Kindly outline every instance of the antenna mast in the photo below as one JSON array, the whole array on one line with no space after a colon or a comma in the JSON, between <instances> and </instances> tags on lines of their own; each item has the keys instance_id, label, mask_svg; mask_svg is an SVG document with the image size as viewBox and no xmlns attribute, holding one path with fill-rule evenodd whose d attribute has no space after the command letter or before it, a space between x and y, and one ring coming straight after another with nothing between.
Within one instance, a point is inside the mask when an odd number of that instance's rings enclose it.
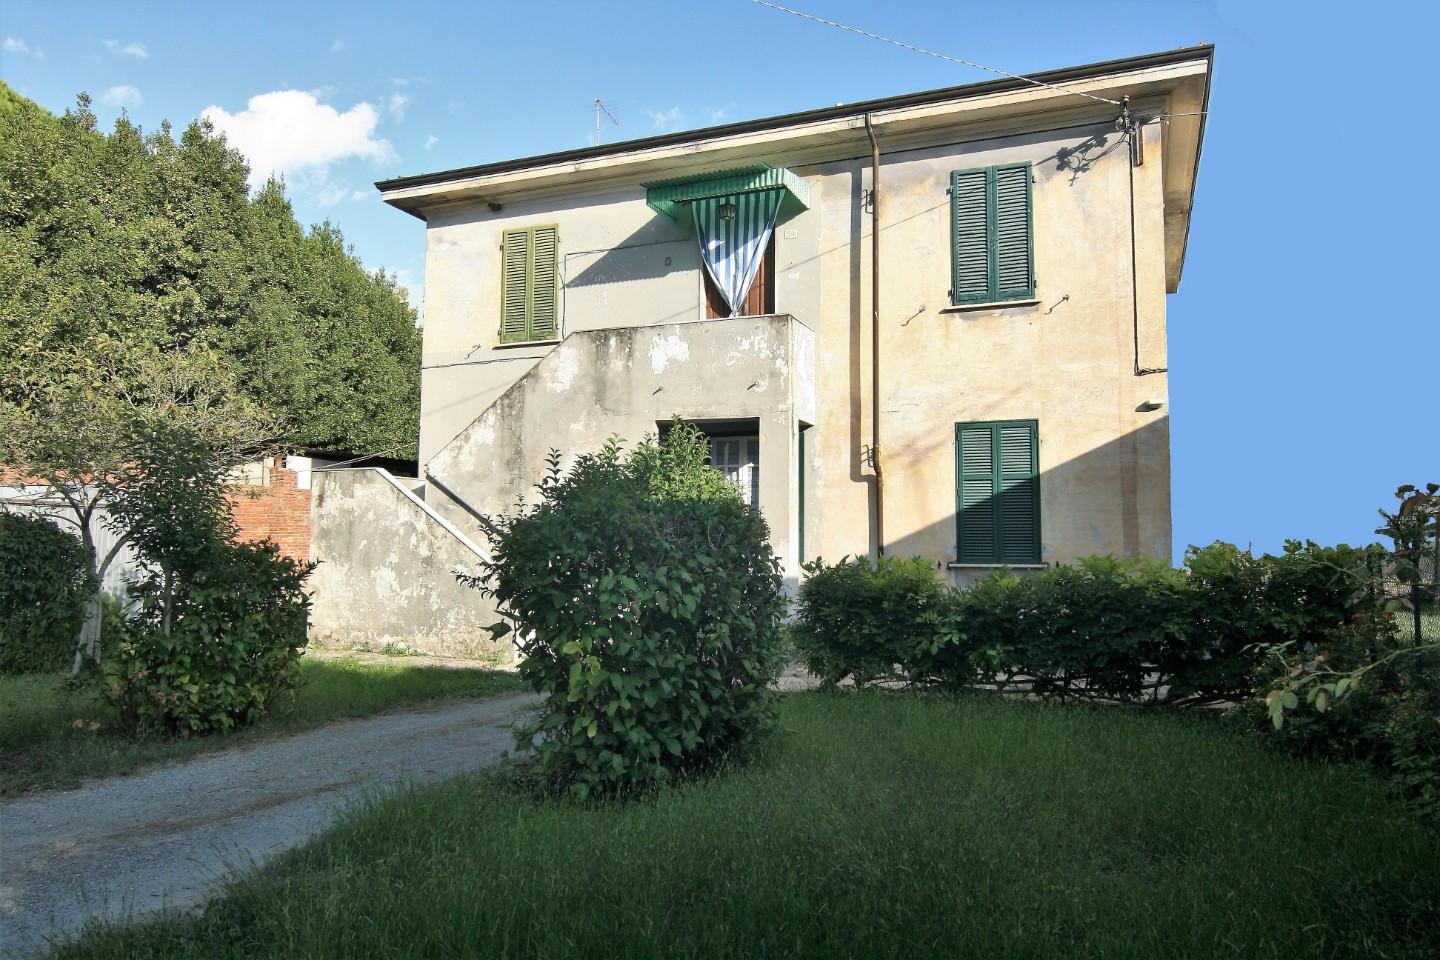
<instances>
[{"instance_id":1,"label":"antenna mast","mask_svg":"<svg viewBox=\"0 0 1440 960\"><path fill-rule=\"evenodd\" d=\"M603 103L601 99L597 98L594 100L595 114L595 129L594 133L595 145L599 145L602 141L602 136L601 119L602 113L606 117L617 127L621 125L620 122L613 114Z\"/></svg>"}]
</instances>

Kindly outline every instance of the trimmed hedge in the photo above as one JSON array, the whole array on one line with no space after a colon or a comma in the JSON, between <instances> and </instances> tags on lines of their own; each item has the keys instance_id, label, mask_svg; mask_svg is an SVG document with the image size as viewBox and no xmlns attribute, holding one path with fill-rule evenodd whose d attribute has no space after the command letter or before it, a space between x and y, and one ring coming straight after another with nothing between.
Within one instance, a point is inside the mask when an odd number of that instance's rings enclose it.
<instances>
[{"instance_id":1,"label":"trimmed hedge","mask_svg":"<svg viewBox=\"0 0 1440 960\"><path fill-rule=\"evenodd\" d=\"M925 560L846 559L831 567L819 561L807 566L792 633L806 667L832 685L848 676L860 685L881 680L955 688L980 684L1024 688L1041 697L1087 697L1134 701L1184 703L1243 698L1254 694L1265 649L1284 642L1311 642L1342 626L1353 611L1357 592L1377 563L1375 551L1291 542L1281 556L1255 557L1224 543L1188 552L1186 572L1153 563L1096 557L1022 577L1002 570L964 590L942 586Z\"/></svg>"},{"instance_id":2,"label":"trimmed hedge","mask_svg":"<svg viewBox=\"0 0 1440 960\"><path fill-rule=\"evenodd\" d=\"M86 552L80 540L45 518L0 512L0 674L57 670L69 665L89 595Z\"/></svg>"}]
</instances>

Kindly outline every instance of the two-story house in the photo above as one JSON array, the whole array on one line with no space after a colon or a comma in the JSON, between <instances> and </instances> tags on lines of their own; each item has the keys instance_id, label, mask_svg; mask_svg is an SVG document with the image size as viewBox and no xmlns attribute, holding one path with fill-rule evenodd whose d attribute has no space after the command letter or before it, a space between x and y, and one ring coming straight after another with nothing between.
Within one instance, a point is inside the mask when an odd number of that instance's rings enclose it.
<instances>
[{"instance_id":1,"label":"two-story house","mask_svg":"<svg viewBox=\"0 0 1440 960\"><path fill-rule=\"evenodd\" d=\"M505 511L538 480L551 447L573 457L617 434L632 442L678 415L712 435L713 461L763 513L792 582L805 558L884 553L926 556L958 582L998 565L1025 568L1098 553L1169 560L1171 546L1166 299L1180 284L1208 96L1213 48L1202 46L1061 70L391 180L377 184L386 202L427 222L420 460L424 500L460 530L478 530L476 516Z\"/></svg>"}]
</instances>

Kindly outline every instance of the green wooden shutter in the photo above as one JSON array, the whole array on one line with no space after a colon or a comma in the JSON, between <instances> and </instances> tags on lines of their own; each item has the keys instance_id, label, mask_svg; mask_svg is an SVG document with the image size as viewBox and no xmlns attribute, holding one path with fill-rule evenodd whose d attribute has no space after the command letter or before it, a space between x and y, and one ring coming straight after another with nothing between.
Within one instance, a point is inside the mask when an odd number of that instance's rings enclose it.
<instances>
[{"instance_id":1,"label":"green wooden shutter","mask_svg":"<svg viewBox=\"0 0 1440 960\"><path fill-rule=\"evenodd\" d=\"M952 247L953 259L951 296L954 303L977 303L989 300L989 251L987 173L985 169L956 171L951 174Z\"/></svg>"},{"instance_id":2,"label":"green wooden shutter","mask_svg":"<svg viewBox=\"0 0 1440 960\"><path fill-rule=\"evenodd\" d=\"M502 249L502 312L500 330L501 343L520 342L528 339L528 299L531 235L529 230L505 230Z\"/></svg>"},{"instance_id":3,"label":"green wooden shutter","mask_svg":"<svg viewBox=\"0 0 1440 960\"><path fill-rule=\"evenodd\" d=\"M1029 163L993 168L994 214L992 232L995 287L993 293L994 300L1027 299L1033 297L1035 286L1033 276L1032 250L1031 169Z\"/></svg>"},{"instance_id":4,"label":"green wooden shutter","mask_svg":"<svg viewBox=\"0 0 1440 960\"><path fill-rule=\"evenodd\" d=\"M1029 163L955 171L951 175L952 255L952 303L983 303L1032 298L1035 291L1033 259L1031 167Z\"/></svg>"},{"instance_id":5,"label":"green wooden shutter","mask_svg":"<svg viewBox=\"0 0 1440 960\"><path fill-rule=\"evenodd\" d=\"M957 486L957 560L962 563L989 564L1031 564L1040 562L1040 537L1038 455L1038 433L1036 421L1009 421L993 423L956 424Z\"/></svg>"},{"instance_id":6,"label":"green wooden shutter","mask_svg":"<svg viewBox=\"0 0 1440 960\"><path fill-rule=\"evenodd\" d=\"M956 429L958 486L957 559L962 562L983 563L997 562L997 520L995 512L995 475L994 438L992 426L988 424L960 424Z\"/></svg>"},{"instance_id":7,"label":"green wooden shutter","mask_svg":"<svg viewBox=\"0 0 1440 960\"><path fill-rule=\"evenodd\" d=\"M999 561L1005 563L1038 563L1040 559L1039 508L1039 490L1036 424L1031 421L996 425L999 466L997 481L999 526Z\"/></svg>"},{"instance_id":8,"label":"green wooden shutter","mask_svg":"<svg viewBox=\"0 0 1440 960\"><path fill-rule=\"evenodd\" d=\"M529 339L536 340L554 339L558 333L557 277L558 228L553 226L532 228L531 305Z\"/></svg>"},{"instance_id":9,"label":"green wooden shutter","mask_svg":"<svg viewBox=\"0 0 1440 960\"><path fill-rule=\"evenodd\" d=\"M504 231L502 249L502 300L500 334L502 343L555 339L558 334L558 227L551 225Z\"/></svg>"}]
</instances>

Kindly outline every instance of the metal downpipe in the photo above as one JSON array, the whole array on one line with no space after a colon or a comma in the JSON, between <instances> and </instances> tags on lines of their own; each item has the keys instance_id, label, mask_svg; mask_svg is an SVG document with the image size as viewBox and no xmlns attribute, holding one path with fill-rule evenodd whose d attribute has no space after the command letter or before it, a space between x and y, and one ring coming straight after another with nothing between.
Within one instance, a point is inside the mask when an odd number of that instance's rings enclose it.
<instances>
[{"instance_id":1,"label":"metal downpipe","mask_svg":"<svg viewBox=\"0 0 1440 960\"><path fill-rule=\"evenodd\" d=\"M877 556L885 555L884 518L884 490L881 451L880 350L880 151L871 116L868 111L864 118L866 131L872 150L872 183L871 190L872 238L871 290L872 320L871 326L872 394L871 457L874 474L875 500L875 520Z\"/></svg>"}]
</instances>

